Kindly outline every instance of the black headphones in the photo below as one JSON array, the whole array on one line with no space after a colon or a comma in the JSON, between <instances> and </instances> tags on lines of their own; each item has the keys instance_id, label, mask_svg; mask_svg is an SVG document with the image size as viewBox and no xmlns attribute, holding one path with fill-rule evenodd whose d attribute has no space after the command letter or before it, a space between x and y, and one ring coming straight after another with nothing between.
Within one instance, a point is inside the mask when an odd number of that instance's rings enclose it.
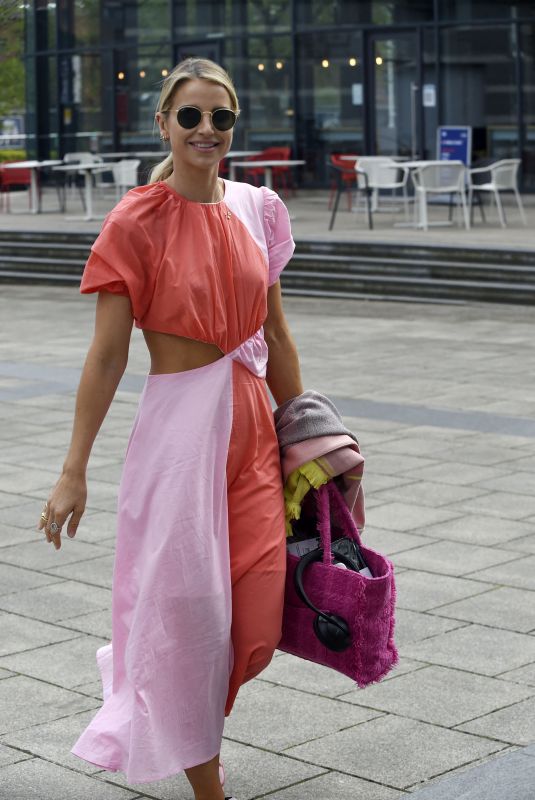
<instances>
[{"instance_id":1,"label":"black headphones","mask_svg":"<svg viewBox=\"0 0 535 800\"><path fill-rule=\"evenodd\" d=\"M313 623L315 633L320 642L330 649L336 652L342 652L351 645L351 633L347 622L338 615L321 611L310 601L304 589L303 578L306 568L313 563L323 560L324 549L319 547L302 556L299 560L294 573L294 583L297 594L306 605L317 614ZM355 569L353 562L345 555L336 553L336 560L342 563L351 570Z\"/></svg>"}]
</instances>

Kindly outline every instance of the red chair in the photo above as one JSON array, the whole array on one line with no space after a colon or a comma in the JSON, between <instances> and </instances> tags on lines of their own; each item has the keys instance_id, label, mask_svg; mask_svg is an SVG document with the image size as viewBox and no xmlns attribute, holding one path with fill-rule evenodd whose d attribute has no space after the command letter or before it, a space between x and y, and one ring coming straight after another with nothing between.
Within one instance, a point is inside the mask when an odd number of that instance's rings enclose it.
<instances>
[{"instance_id":1,"label":"red chair","mask_svg":"<svg viewBox=\"0 0 535 800\"><path fill-rule=\"evenodd\" d=\"M350 160L342 159L340 153L331 153L330 159L333 166L343 171L339 173L339 177L347 190L348 211L351 211L352 205L351 193L350 189L357 186L357 176L355 169L358 159L356 156ZM337 183L334 179L331 184L328 205L328 210L331 210L334 197L337 191Z\"/></svg>"},{"instance_id":2,"label":"red chair","mask_svg":"<svg viewBox=\"0 0 535 800\"><path fill-rule=\"evenodd\" d=\"M3 169L7 163L17 163L15 162L5 162L0 167L0 181L1 209L5 208L6 212L10 210L9 194L11 186L21 186L29 190L31 183L31 170L25 167L10 169ZM31 200L30 193L28 190L28 198L29 206L31 209Z\"/></svg>"},{"instance_id":3,"label":"red chair","mask_svg":"<svg viewBox=\"0 0 535 800\"><path fill-rule=\"evenodd\" d=\"M273 187L276 190L282 187L286 193L290 189L295 196L295 189L292 178L291 167L279 166L272 167ZM269 160L289 160L291 153L291 147L271 147L267 148L257 155L248 157L246 160L251 162ZM258 186L264 175L264 168L260 167L256 168L253 167L244 169L244 181L251 181Z\"/></svg>"}]
</instances>

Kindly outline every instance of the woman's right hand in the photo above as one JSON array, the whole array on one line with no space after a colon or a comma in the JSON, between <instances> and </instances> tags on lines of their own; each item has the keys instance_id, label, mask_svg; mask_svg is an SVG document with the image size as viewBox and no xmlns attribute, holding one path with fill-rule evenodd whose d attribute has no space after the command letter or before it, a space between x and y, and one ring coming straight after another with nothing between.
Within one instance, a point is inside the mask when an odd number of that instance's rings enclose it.
<instances>
[{"instance_id":1,"label":"woman's right hand","mask_svg":"<svg viewBox=\"0 0 535 800\"><path fill-rule=\"evenodd\" d=\"M80 520L84 512L87 498L87 491L85 474L69 474L64 472L52 490L44 509L44 513L47 518L46 522L41 516L37 530L44 530L48 542L52 542L57 550L61 548L61 530L67 519L70 516L67 528L67 535L71 538L75 536ZM50 527L55 522L58 528L56 533L51 532Z\"/></svg>"}]
</instances>

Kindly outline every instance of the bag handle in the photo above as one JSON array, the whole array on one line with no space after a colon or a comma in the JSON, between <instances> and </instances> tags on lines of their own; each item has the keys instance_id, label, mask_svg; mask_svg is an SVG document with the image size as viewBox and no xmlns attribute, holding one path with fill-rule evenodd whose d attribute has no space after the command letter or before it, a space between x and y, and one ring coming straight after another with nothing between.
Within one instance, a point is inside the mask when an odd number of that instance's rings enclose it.
<instances>
[{"instance_id":1,"label":"bag handle","mask_svg":"<svg viewBox=\"0 0 535 800\"><path fill-rule=\"evenodd\" d=\"M332 479L319 487L316 491L317 515L317 529L319 533L323 550L323 564L332 565L333 557L331 546L332 542L331 519L331 509L342 525L346 536L361 544L360 537L356 525L342 494Z\"/></svg>"}]
</instances>

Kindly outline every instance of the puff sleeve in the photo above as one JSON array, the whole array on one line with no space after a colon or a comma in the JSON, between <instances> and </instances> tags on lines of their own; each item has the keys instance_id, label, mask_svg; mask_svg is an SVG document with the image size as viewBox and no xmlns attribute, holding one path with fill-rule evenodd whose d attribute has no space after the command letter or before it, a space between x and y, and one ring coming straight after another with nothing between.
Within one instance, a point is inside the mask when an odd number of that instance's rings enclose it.
<instances>
[{"instance_id":1,"label":"puff sleeve","mask_svg":"<svg viewBox=\"0 0 535 800\"><path fill-rule=\"evenodd\" d=\"M131 302L133 315L136 320L140 320L145 311L149 289L147 285L146 252L138 232L122 218L115 219L112 215L107 215L100 233L91 248L90 255L85 265L80 287L80 293L98 292L102 290L129 297Z\"/></svg>"},{"instance_id":2,"label":"puff sleeve","mask_svg":"<svg viewBox=\"0 0 535 800\"><path fill-rule=\"evenodd\" d=\"M265 187L261 187L264 195L264 231L268 252L269 268L268 287L275 283L294 252L295 244L292 235L288 210L276 192Z\"/></svg>"}]
</instances>

